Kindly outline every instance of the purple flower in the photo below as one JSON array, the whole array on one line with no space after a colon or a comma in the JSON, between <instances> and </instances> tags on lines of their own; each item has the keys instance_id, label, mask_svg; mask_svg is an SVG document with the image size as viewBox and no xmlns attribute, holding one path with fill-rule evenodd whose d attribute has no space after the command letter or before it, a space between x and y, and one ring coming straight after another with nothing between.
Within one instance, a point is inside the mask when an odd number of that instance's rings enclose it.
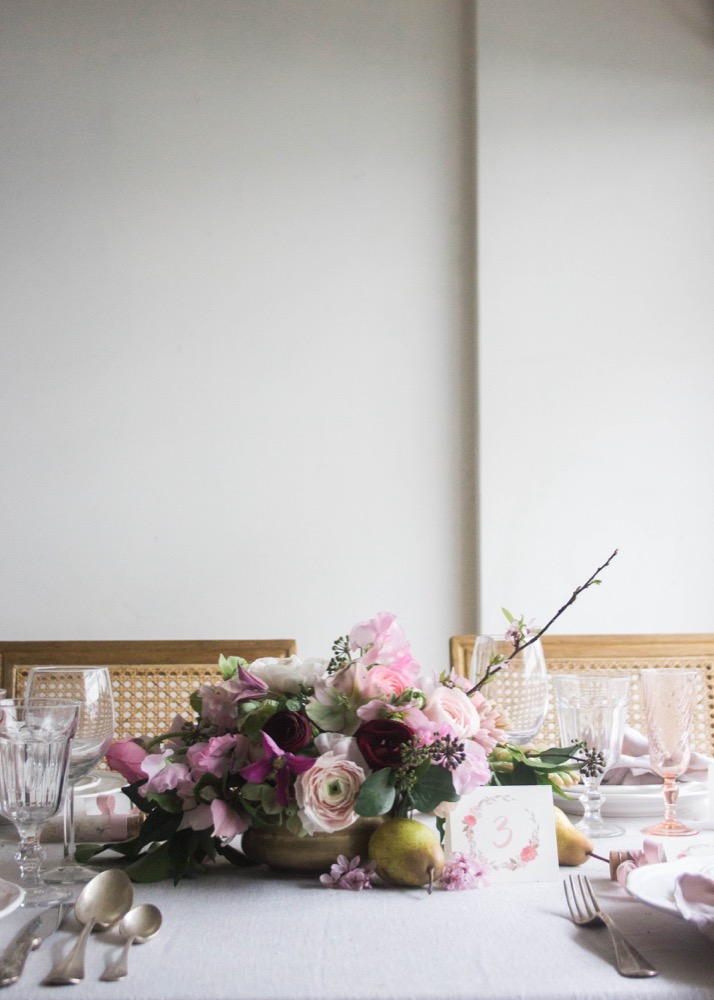
<instances>
[{"instance_id":1,"label":"purple flower","mask_svg":"<svg viewBox=\"0 0 714 1000\"><path fill-rule=\"evenodd\" d=\"M372 861L360 866L360 856L356 856L350 860L344 855L339 855L336 863L331 866L330 872L320 875L320 882L330 888L344 889L354 891L359 891L372 888L372 880L375 874L376 862Z\"/></svg>"},{"instance_id":2,"label":"purple flower","mask_svg":"<svg viewBox=\"0 0 714 1000\"><path fill-rule=\"evenodd\" d=\"M314 765L316 759L292 754L282 750L267 733L261 732L264 754L262 759L241 769L239 773L249 782L258 784L274 774L276 782L276 797L278 804L284 807L289 806L290 796L290 775L302 774Z\"/></svg>"},{"instance_id":3,"label":"purple flower","mask_svg":"<svg viewBox=\"0 0 714 1000\"><path fill-rule=\"evenodd\" d=\"M466 855L459 852L453 852L449 857L440 876L440 882L447 890L462 890L479 888L487 884L487 876L490 870L488 865L481 859L473 854Z\"/></svg>"}]
</instances>

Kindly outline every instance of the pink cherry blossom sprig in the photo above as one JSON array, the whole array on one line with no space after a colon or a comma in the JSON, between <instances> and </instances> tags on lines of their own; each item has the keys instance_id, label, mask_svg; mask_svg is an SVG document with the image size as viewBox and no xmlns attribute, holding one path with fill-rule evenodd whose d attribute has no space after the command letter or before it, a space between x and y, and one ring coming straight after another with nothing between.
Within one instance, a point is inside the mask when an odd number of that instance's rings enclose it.
<instances>
[{"instance_id":1,"label":"pink cherry blossom sprig","mask_svg":"<svg viewBox=\"0 0 714 1000\"><path fill-rule=\"evenodd\" d=\"M525 626L523 616L515 623L517 627L509 629L508 635L513 641L513 651L503 659L497 659L489 664L484 674L468 692L469 696L480 690L494 675L502 669L521 651L534 643L547 632L559 617L575 602L579 595L592 586L600 583L598 576L610 563L619 552L616 548L608 559L592 573L585 583L575 589L568 600L551 618L544 627L534 630L530 626Z\"/></svg>"},{"instance_id":2,"label":"pink cherry blossom sprig","mask_svg":"<svg viewBox=\"0 0 714 1000\"><path fill-rule=\"evenodd\" d=\"M372 881L375 876L376 862L372 861L362 864L359 854L350 860L344 855L338 855L336 862L331 867L330 872L320 875L320 882L329 888L343 889L354 891L359 891L372 888Z\"/></svg>"}]
</instances>

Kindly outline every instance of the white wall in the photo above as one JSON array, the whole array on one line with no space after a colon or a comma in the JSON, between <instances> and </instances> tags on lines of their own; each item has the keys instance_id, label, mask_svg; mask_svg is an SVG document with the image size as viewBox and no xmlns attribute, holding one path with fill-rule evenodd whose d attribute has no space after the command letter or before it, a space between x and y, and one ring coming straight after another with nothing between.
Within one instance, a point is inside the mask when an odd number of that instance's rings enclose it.
<instances>
[{"instance_id":1,"label":"white wall","mask_svg":"<svg viewBox=\"0 0 714 1000\"><path fill-rule=\"evenodd\" d=\"M358 620L384 609L397 612L423 662L443 667L450 633L475 626L472 278L472 5L444 0L112 0L4 0L0 12L2 293L0 297L0 536L2 568L0 635L5 639L295 636L303 654L328 654L331 641Z\"/></svg>"},{"instance_id":2,"label":"white wall","mask_svg":"<svg viewBox=\"0 0 714 1000\"><path fill-rule=\"evenodd\" d=\"M584 595L559 623L559 632L714 631L714 516L714 391L714 7L704 0L478 0L478 267L480 396L481 624L486 630L498 626L500 605L537 617L540 625L616 546L621 549L599 588Z\"/></svg>"}]
</instances>

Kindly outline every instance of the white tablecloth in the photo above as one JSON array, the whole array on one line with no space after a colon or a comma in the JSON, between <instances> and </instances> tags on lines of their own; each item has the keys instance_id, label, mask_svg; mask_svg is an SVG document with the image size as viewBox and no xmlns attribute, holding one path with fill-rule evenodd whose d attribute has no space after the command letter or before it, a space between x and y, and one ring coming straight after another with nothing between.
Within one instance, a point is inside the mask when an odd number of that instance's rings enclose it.
<instances>
[{"instance_id":1,"label":"white tablecloth","mask_svg":"<svg viewBox=\"0 0 714 1000\"><path fill-rule=\"evenodd\" d=\"M85 981L70 988L39 985L55 960L73 943L71 929L61 929L30 956L20 982L6 989L5 997L75 1000L291 1000L557 1000L619 1000L623 998L702 1000L714 998L714 944L682 919L640 904L610 880L608 866L593 859L579 869L561 869L562 876L575 871L588 873L599 896L629 938L661 971L657 979L627 980L616 974L608 931L576 928L568 918L561 882L490 886L480 890L456 892L379 888L358 893L326 889L315 880L280 877L261 869L240 870L223 863L197 879L135 887L135 902L154 902L164 913L160 935L131 952L129 978L114 984L97 982L104 967L117 955L118 943L107 935L90 938ZM33 912L20 908L0 920L0 948L6 944ZM611 848L642 845L641 822L629 822L629 835L595 844L605 856ZM0 846L0 876L14 879L13 843ZM47 851L56 859L61 848L51 844Z\"/></svg>"}]
</instances>

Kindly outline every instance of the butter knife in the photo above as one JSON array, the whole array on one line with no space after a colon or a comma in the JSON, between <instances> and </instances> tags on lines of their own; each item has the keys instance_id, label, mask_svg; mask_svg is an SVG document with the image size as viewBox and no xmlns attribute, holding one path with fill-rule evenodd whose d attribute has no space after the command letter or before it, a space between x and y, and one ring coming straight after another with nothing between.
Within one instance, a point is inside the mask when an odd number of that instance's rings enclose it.
<instances>
[{"instance_id":1,"label":"butter knife","mask_svg":"<svg viewBox=\"0 0 714 1000\"><path fill-rule=\"evenodd\" d=\"M61 904L37 915L24 926L0 956L0 987L4 987L15 983L19 978L23 970L29 952L39 947L46 938L60 927L68 904Z\"/></svg>"}]
</instances>

